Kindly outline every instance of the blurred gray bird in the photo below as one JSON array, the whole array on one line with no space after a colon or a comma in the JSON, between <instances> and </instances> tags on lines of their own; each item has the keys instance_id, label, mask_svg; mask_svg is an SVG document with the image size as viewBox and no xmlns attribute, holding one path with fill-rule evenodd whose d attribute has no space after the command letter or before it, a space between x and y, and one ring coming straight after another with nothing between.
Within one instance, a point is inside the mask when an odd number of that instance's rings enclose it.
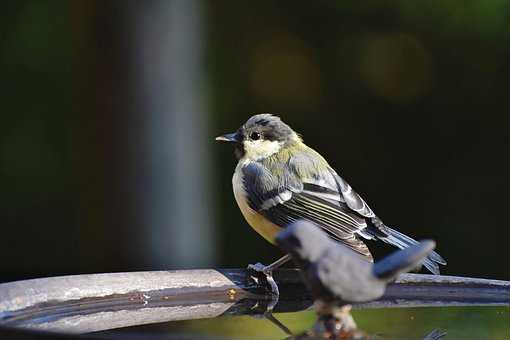
<instances>
[{"instance_id":1,"label":"blurred gray bird","mask_svg":"<svg viewBox=\"0 0 510 340\"><path fill-rule=\"evenodd\" d=\"M305 282L318 302L323 303L322 307L329 308L333 302L337 305L344 305L357 302L364 302L374 300L382 296L388 283L392 281L400 274L418 267L430 254L435 246L435 242L430 240L424 241L395 252L374 264L369 262L351 249L330 239L327 234L311 223L306 221L298 221L288 227L276 237L276 243L285 251L290 254L294 261L301 270Z\"/></svg>"},{"instance_id":2,"label":"blurred gray bird","mask_svg":"<svg viewBox=\"0 0 510 340\"><path fill-rule=\"evenodd\" d=\"M233 143L238 163L232 179L235 198L243 215L251 227L273 244L275 236L290 224L301 219L315 223L328 233L329 237L358 253L368 261L373 261L372 255L363 240L380 240L401 249L414 245L417 241L385 225L365 202L351 187L326 161L320 154L303 143L302 138L278 117L270 114L257 114L248 119L236 132L217 137L217 141ZM434 274L439 274L439 264L446 265L446 261L438 254L433 251L424 261L424 266ZM267 267L260 264L249 267L261 273L265 273L272 282L271 271L290 259L285 256ZM277 289L273 281L273 290Z\"/></svg>"}]
</instances>

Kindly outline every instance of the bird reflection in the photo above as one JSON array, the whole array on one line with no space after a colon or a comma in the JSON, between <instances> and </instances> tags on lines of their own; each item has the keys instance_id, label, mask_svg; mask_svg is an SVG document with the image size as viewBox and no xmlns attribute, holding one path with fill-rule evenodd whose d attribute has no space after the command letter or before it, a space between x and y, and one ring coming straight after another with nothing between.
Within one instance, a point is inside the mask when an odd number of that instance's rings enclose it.
<instances>
[{"instance_id":1,"label":"bird reflection","mask_svg":"<svg viewBox=\"0 0 510 340\"><path fill-rule=\"evenodd\" d=\"M330 333L326 332L322 332L319 330L311 330L302 334L285 338L284 340L322 340L326 339L351 340L368 340L383 339L388 338L383 335L379 335L367 334L358 329L355 329L350 331L344 330L334 335ZM447 332L441 329L434 329L422 337L423 340L438 340L442 339L446 336Z\"/></svg>"}]
</instances>

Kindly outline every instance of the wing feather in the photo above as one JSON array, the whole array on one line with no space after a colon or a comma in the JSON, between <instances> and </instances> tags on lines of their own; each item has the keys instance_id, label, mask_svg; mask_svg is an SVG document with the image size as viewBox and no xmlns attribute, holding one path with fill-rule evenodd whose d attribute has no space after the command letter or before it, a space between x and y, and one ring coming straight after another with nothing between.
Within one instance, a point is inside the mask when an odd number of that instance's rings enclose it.
<instances>
[{"instance_id":1,"label":"wing feather","mask_svg":"<svg viewBox=\"0 0 510 340\"><path fill-rule=\"evenodd\" d=\"M350 185L333 170L331 168L331 171L334 176L342 196L349 208L351 209L360 215L368 218L372 218L376 216L366 202L354 191Z\"/></svg>"},{"instance_id":2,"label":"wing feather","mask_svg":"<svg viewBox=\"0 0 510 340\"><path fill-rule=\"evenodd\" d=\"M257 162L253 162L243 167L243 181L248 197L248 201L252 209L259 212L272 222L280 226L285 226L302 219L310 221L323 229L334 239L342 243L370 260L372 259L370 252L366 246L357 236L367 225L363 217L354 212L343 198L341 192L333 189L331 185L321 186L318 181L312 178L301 180L292 172L283 173L284 178L279 178L269 171L264 165ZM334 180L333 174L328 171L324 175L330 176L330 182ZM285 183L282 187L281 183Z\"/></svg>"}]
</instances>

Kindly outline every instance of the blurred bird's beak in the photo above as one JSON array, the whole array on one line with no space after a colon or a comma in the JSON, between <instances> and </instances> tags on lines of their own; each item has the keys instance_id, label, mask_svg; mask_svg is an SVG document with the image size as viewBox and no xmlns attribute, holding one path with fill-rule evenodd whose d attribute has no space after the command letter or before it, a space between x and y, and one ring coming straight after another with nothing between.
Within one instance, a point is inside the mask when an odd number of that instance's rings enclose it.
<instances>
[{"instance_id":1,"label":"blurred bird's beak","mask_svg":"<svg viewBox=\"0 0 510 340\"><path fill-rule=\"evenodd\" d=\"M218 141L225 142L236 143L240 142L240 137L238 133L236 132L234 133L227 134L220 136L216 137L215 140Z\"/></svg>"}]
</instances>

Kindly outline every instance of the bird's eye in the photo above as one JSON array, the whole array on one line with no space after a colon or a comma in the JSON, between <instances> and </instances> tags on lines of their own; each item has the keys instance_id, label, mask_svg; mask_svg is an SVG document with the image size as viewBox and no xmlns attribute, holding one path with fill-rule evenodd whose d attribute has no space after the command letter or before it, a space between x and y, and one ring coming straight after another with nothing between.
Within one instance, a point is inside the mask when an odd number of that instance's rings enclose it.
<instances>
[{"instance_id":1,"label":"bird's eye","mask_svg":"<svg viewBox=\"0 0 510 340\"><path fill-rule=\"evenodd\" d=\"M256 132L252 132L250 135L250 139L255 140L259 140L261 136L260 133Z\"/></svg>"}]
</instances>

